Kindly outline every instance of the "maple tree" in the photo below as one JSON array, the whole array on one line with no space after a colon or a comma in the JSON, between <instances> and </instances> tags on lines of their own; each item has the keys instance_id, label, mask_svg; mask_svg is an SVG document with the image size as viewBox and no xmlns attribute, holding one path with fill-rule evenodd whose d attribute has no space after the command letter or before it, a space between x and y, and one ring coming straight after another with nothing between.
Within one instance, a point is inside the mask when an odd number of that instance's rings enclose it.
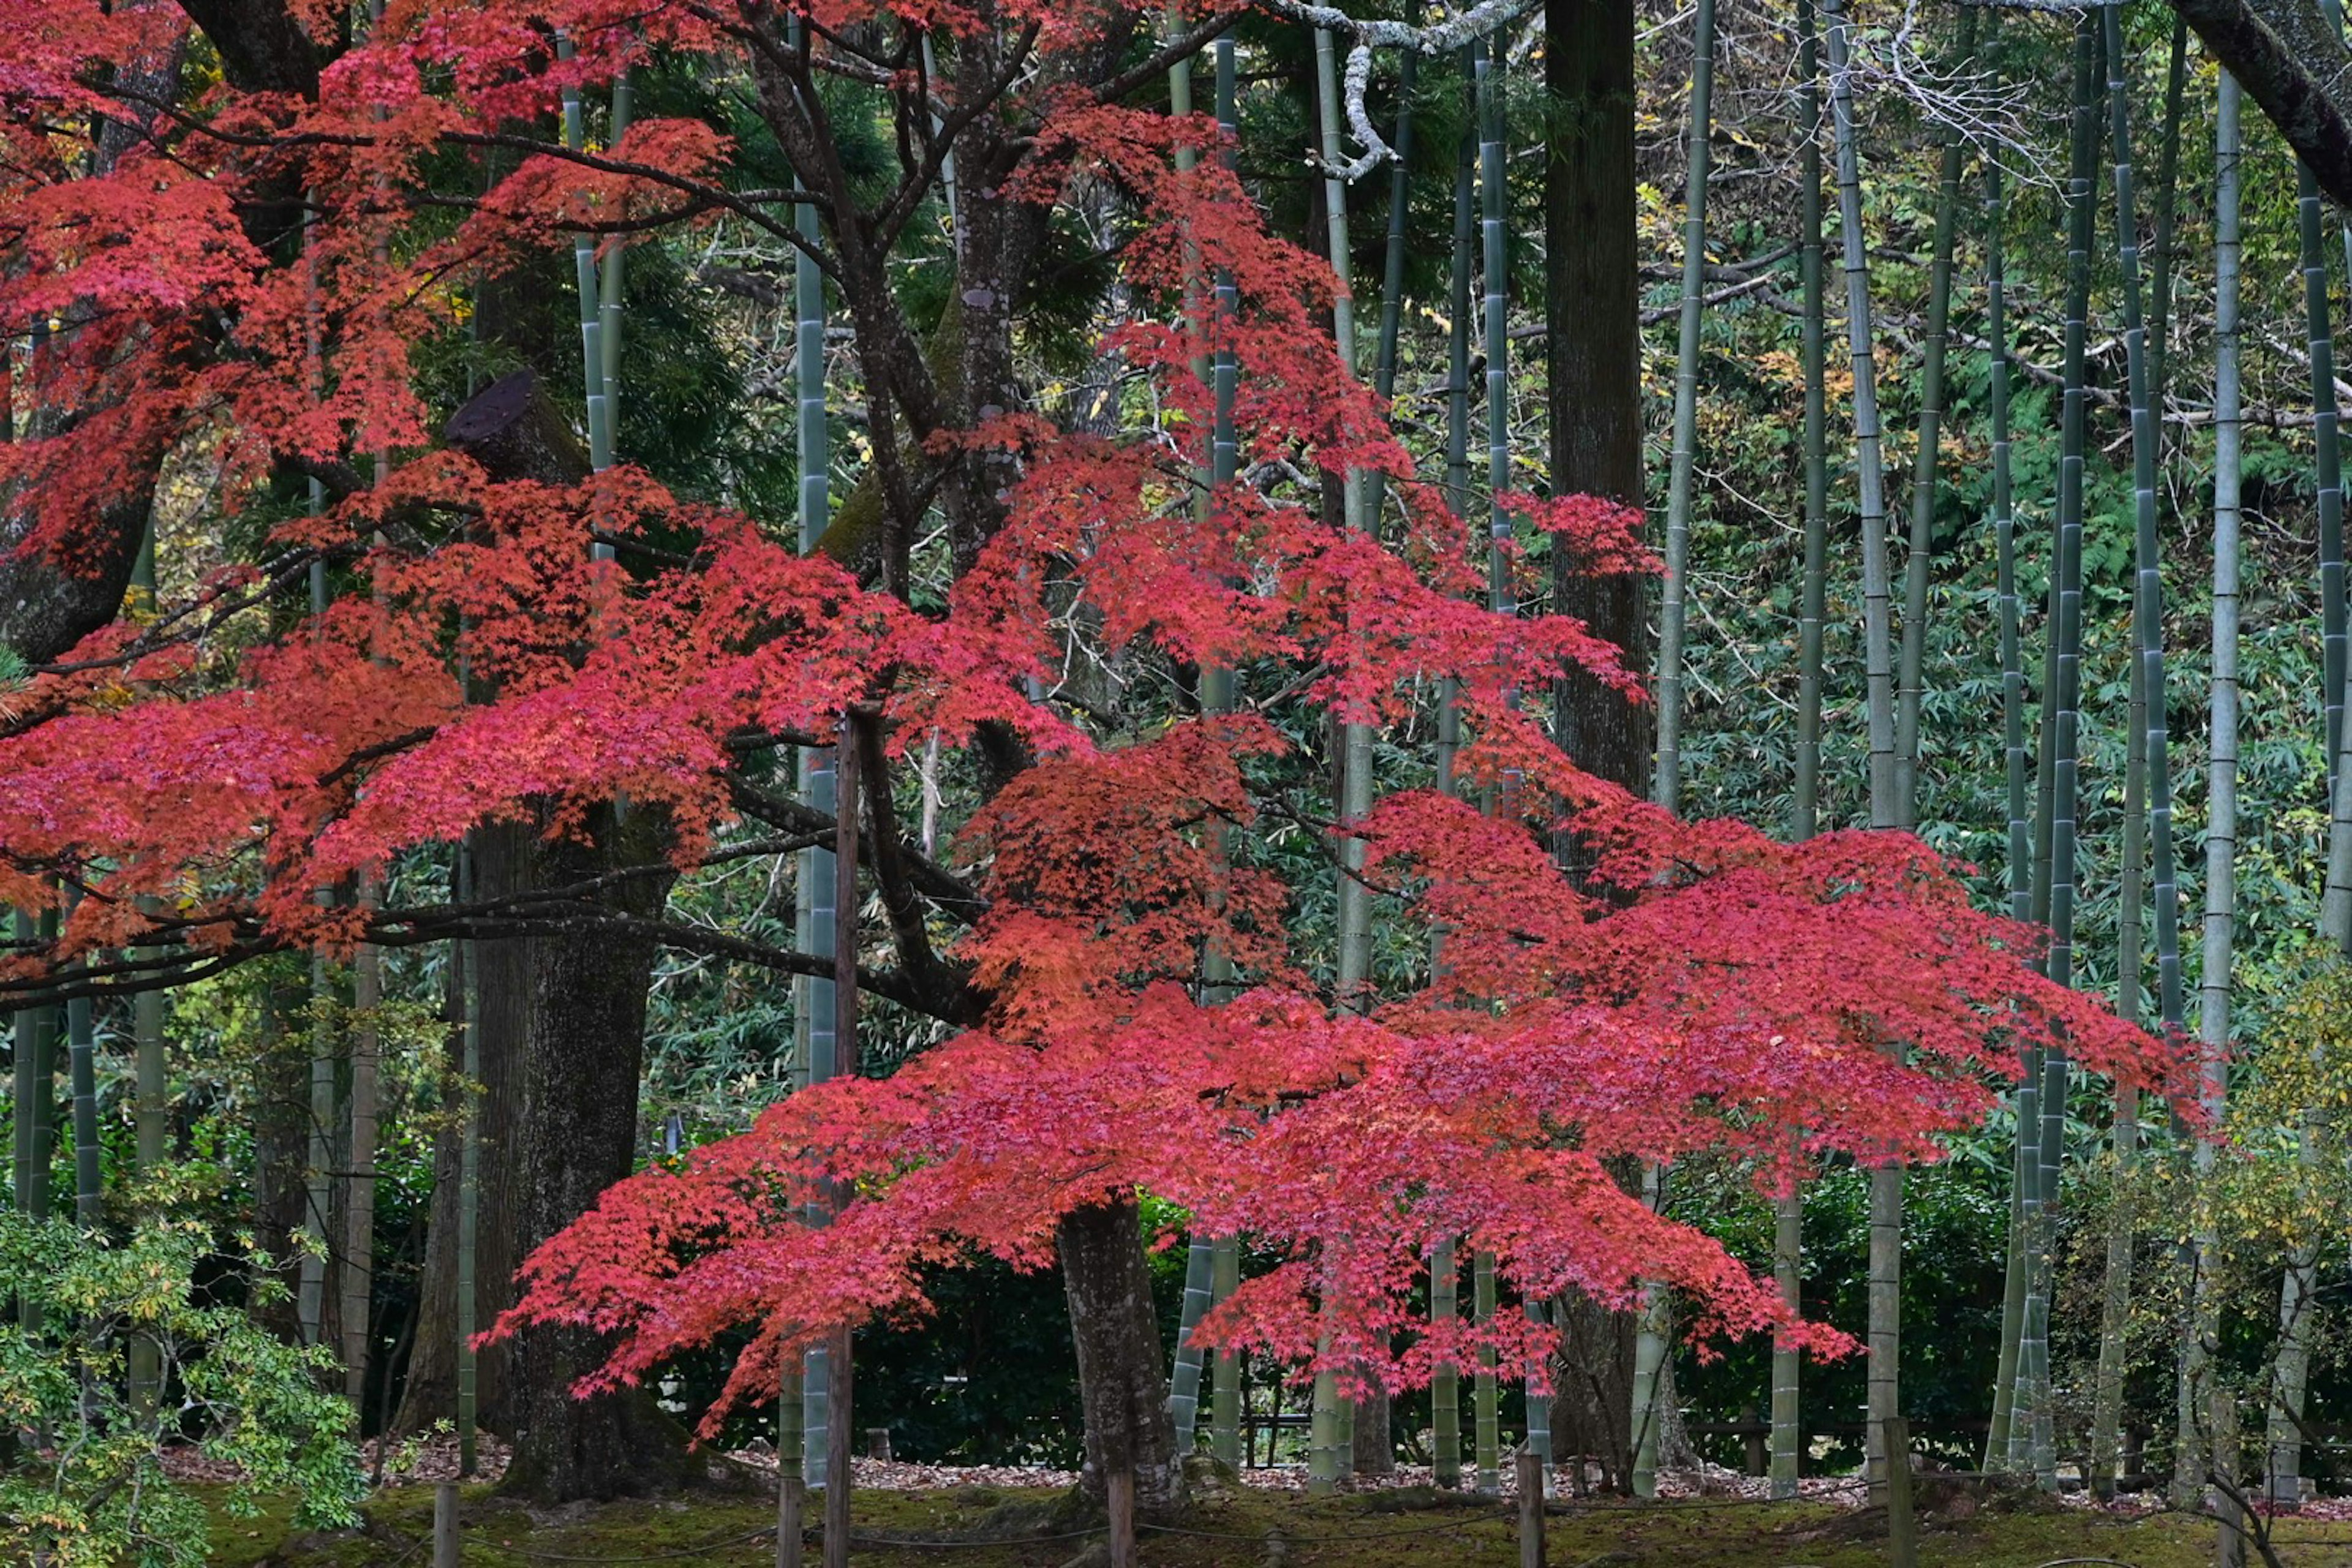
<instances>
[{"instance_id":1,"label":"maple tree","mask_svg":"<svg viewBox=\"0 0 2352 1568\"><path fill-rule=\"evenodd\" d=\"M879 764L845 809L890 928L859 988L949 1026L952 1037L887 1079L837 1079L768 1110L754 1131L619 1183L584 1215L589 1156L565 1166L504 1334L594 1333L530 1364L559 1396L632 1388L671 1354L752 1324L727 1399L764 1398L783 1362L841 1325L920 1310L922 1270L979 1253L1069 1274L1095 1468L1137 1467L1152 1507L1180 1496L1148 1297L1103 1288L1140 1268L1138 1187L1282 1256L1203 1321L1202 1338L1402 1387L1486 1348L1539 1384L1549 1332L1510 1313L1443 1331L1411 1319L1411 1288L1441 1241L1492 1254L1512 1290L1628 1303L1644 1279L1685 1291L1706 1332L1776 1331L1833 1349L1712 1241L1621 1192L1607 1162L1731 1151L1786 1184L1793 1150L1925 1160L2043 1044L2157 1093L2187 1092L2178 1052L2033 973L2028 929L1971 910L1954 872L1907 836L1835 834L1789 847L1736 823L1684 823L1580 771L1521 700L1571 668L1629 695L1638 682L1580 621L1482 608L1486 547L1391 439L1381 405L1332 350L1329 268L1267 230L1215 147L1215 126L1127 101L1233 18L1206 9L1151 41L1159 8L407 0L351 40L330 8L232 0L175 7L0 0L16 51L0 82L0 321L48 322L16 395L43 414L0 458L24 531L17 552L59 583L102 581L136 541L125 519L174 452L214 453L226 511L271 519L272 486L315 479L327 504L271 523L267 549L147 618L72 616L0 728L0 903L67 912L58 935L17 949L4 983L18 997L108 994L196 979L268 952L536 933L551 942L667 944L788 974L832 974L835 955L759 945L608 895L728 855L742 817L808 836L834 824L763 787L772 751L848 740ZM452 328L478 287L589 232L612 237L729 221L798 246L776 208L811 203L868 389L872 533L803 556L767 521L678 496L641 468L523 473L436 432L415 348ZM1109 437L1045 417L1023 384L1014 321L1075 188L1115 189L1130 214L1117 263L1133 310L1102 346L1165 412L1150 431ZM1408 791L1353 824L1318 822L1297 802L1314 759L1262 710L1202 714L1182 688L1209 667L1267 674L1286 714L1394 725L1443 681L1461 715L1460 798ZM1336 1012L1290 915L1303 890L1247 850L1247 828L1271 819L1357 838L1388 918L1444 932L1444 963ZM755 186L745 150L701 119L643 117L613 147L572 149L537 132L565 91L679 56L745 79L798 185ZM521 823L570 877L438 905L322 903L316 895L402 853ZM1402 527L1377 539L1327 519L1305 486L1233 482L1197 506L1213 400L1195 366L1213 349L1240 362L1235 422L1252 460L1384 474ZM1507 568L1613 579L1647 570L1636 510L1580 497L1500 497L1534 541ZM952 138L967 191L946 318L926 343L889 269ZM936 743L981 781L955 868L902 841L887 769ZM829 79L881 93L910 150L896 180L847 166L827 128ZM1165 676L1177 700L1099 711L1060 692L1056 669L1079 648ZM913 594L920 522L944 512L953 584L938 605ZM358 589L315 615L283 603L317 561ZM1211 951L1234 968L1240 994L1206 1006L1196 985ZM157 71L188 49L193 17L221 72ZM1192 312L1205 274L1232 279L1229 309ZM914 62L927 29L950 58L938 80ZM846 1187L833 1224L802 1223L811 1199Z\"/></svg>"}]
</instances>

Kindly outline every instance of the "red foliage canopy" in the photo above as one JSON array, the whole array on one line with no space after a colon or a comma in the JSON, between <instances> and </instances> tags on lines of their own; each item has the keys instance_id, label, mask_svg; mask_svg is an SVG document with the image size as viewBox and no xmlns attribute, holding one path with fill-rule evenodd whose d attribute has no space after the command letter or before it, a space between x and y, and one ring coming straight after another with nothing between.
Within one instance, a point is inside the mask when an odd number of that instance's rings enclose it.
<instances>
[{"instance_id":1,"label":"red foliage canopy","mask_svg":"<svg viewBox=\"0 0 2352 1568\"><path fill-rule=\"evenodd\" d=\"M0 72L0 321L61 322L25 364L39 421L0 458L37 553L74 560L100 509L174 452L217 451L228 514L288 468L343 479L325 514L277 527L275 573L233 566L151 626L117 625L34 680L0 738L0 902L49 906L61 879L88 888L55 952L13 960L14 978L144 941L229 958L274 944L345 945L400 914L320 908L311 892L393 855L557 802L559 832L617 794L668 816L688 867L731 819L737 737L829 733L854 704L879 711L892 755L1001 725L1038 756L964 830L988 909L959 948L989 1017L887 1080L835 1080L770 1109L752 1131L630 1179L530 1259L516 1322L577 1320L619 1336L602 1380L628 1380L735 1325L759 1327L730 1396L772 1388L777 1357L844 1321L920 1310L923 1269L980 1252L1041 1265L1060 1215L1142 1186L1284 1258L1210 1318L1204 1336L1406 1383L1485 1342L1524 1369L1539 1348L1520 1319L1405 1333L1407 1293L1441 1238L1491 1254L1512 1288L1625 1301L1643 1278L1687 1290L1708 1329L1803 1332L1717 1244L1625 1196L1604 1163L1727 1151L1784 1184L1799 1150L1921 1160L2043 1044L2143 1087L2180 1091L2177 1055L2028 967L2029 932L1971 909L1953 871L1907 837L1841 834L1785 847L1737 822L1682 823L1579 771L1515 700L1575 663L1633 692L1612 650L1572 619L1499 617L1479 605L1483 546L1412 473L1374 396L1342 370L1319 314L1335 285L1322 263L1272 236L1217 158L1179 170L1173 150L1213 144L1213 126L1131 110L1052 75L1007 96L1039 129L999 198L1053 203L1078 173L1117 182L1143 215L1120 259L1136 314L1109 342L1173 414L1150 439L1072 435L1024 413L931 436L1017 458L1006 519L934 616L785 547L774 521L688 505L626 468L572 489L491 481L465 457L430 452L409 347L449 325L467 282L588 227L758 218L775 200L730 184L731 148L698 121L641 121L614 149L572 155L539 142L455 226L415 228L449 153L514 143L513 127L655 49L736 57L773 16L677 0L394 0L373 36L327 68L315 99L215 84L194 102L141 101L121 85L181 46L177 11L89 0L0 0L11 57ZM1074 599L1102 652L1167 664L1286 667L1297 701L1356 721L1398 720L1442 679L1457 693L1465 788L1512 782L1506 816L1423 791L1392 796L1356 825L1385 917L1444 937L1437 972L1361 1016L1330 1007L1286 927L1297 888L1212 850L1213 824L1246 829L1274 800L1286 742L1260 718L1179 717L1113 743L1029 693L1052 682ZM1335 527L1287 492L1232 485L1193 510L1211 397L1192 367L1213 345L1238 356L1244 446L1257 457L1386 471L1406 525L1385 541ZM989 11L929 2L896 11L950 33L1036 26L1040 58L1076 56L1132 12L1019 0ZM1583 497L1507 503L1595 572L1644 569L1636 515ZM373 593L259 634L241 608L286 584L311 551L360 563ZM1181 309L1205 268L1231 275L1238 300L1212 345ZM656 530L691 552L623 570L591 561L591 535L630 543ZM1211 947L1243 973L1242 994L1205 1007L1191 988ZM386 483L362 489L342 465L385 446L413 454ZM1601 872L1580 890L1547 849L1558 832L1578 837ZM146 139L94 159L106 117L145 116ZM856 1194L824 1229L797 1217L827 1182ZM281 228L297 192L316 215L299 264ZM807 12L823 31L871 9L828 0Z\"/></svg>"}]
</instances>

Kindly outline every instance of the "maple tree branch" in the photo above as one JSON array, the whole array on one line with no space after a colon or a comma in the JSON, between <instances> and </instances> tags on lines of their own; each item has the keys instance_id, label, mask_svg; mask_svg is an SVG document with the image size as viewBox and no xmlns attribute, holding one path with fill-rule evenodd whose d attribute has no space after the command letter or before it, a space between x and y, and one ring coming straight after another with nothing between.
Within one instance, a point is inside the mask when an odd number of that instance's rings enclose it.
<instances>
[{"instance_id":1,"label":"maple tree branch","mask_svg":"<svg viewBox=\"0 0 2352 1568\"><path fill-rule=\"evenodd\" d=\"M1034 18L1026 24L1007 54L1004 64L982 91L959 106L926 136L927 150L919 170L909 175L874 219L875 246L887 251L942 171L957 135L992 109L1021 74L1043 25Z\"/></svg>"},{"instance_id":2,"label":"maple tree branch","mask_svg":"<svg viewBox=\"0 0 2352 1568\"><path fill-rule=\"evenodd\" d=\"M1236 7L1213 13L1206 20L1159 47L1137 64L1107 79L1093 91L1097 102L1108 103L1147 83L1160 79L1174 64L1194 56L1234 26L1245 13L1245 7Z\"/></svg>"},{"instance_id":3,"label":"maple tree branch","mask_svg":"<svg viewBox=\"0 0 2352 1568\"><path fill-rule=\"evenodd\" d=\"M831 212L834 205L828 196L813 191L761 189L740 194L635 160L621 159L511 132L452 132L444 138L452 144L517 151L545 156L594 170L642 179L705 201L708 205L730 212L812 258L823 271L837 279L833 259L819 247L806 241L791 224L780 221L762 209L765 203L806 202Z\"/></svg>"},{"instance_id":4,"label":"maple tree branch","mask_svg":"<svg viewBox=\"0 0 2352 1568\"><path fill-rule=\"evenodd\" d=\"M848 723L858 754L871 829L863 836L869 851L863 857L873 868L901 965L919 984L936 984L940 969L902 853L904 847L896 820L877 717L871 710L852 709ZM850 802L843 809L855 814L856 803Z\"/></svg>"},{"instance_id":5,"label":"maple tree branch","mask_svg":"<svg viewBox=\"0 0 2352 1568\"><path fill-rule=\"evenodd\" d=\"M975 921L989 909L989 900L953 873L902 839L895 847L894 861L902 869L908 883L938 907L968 923ZM814 833L830 829L833 816L792 798L768 792L731 773L727 780L736 808L749 816L789 832ZM874 858L874 846L866 844L865 858Z\"/></svg>"}]
</instances>

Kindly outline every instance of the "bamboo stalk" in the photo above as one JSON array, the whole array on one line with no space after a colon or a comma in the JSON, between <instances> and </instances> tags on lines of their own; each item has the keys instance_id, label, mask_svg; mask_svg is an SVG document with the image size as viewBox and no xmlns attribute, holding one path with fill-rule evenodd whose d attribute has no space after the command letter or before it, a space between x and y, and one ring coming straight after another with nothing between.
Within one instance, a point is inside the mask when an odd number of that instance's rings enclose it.
<instances>
[{"instance_id":1,"label":"bamboo stalk","mask_svg":"<svg viewBox=\"0 0 2352 1568\"><path fill-rule=\"evenodd\" d=\"M1928 312L1921 340L1920 405L1899 668L1895 748L1897 824L1907 832L1917 826L1926 628L1938 468L1953 254L1963 144L1956 128L1945 128L1933 229ZM1973 57L1978 12L1963 7L1955 54L1962 70Z\"/></svg>"},{"instance_id":2,"label":"bamboo stalk","mask_svg":"<svg viewBox=\"0 0 2352 1568\"><path fill-rule=\"evenodd\" d=\"M1827 471L1826 467L1825 351L1820 131L1822 117L1817 28L1813 0L1797 0L1800 33L1799 116L1802 131L1800 259L1801 300L1801 353L1804 382L1802 431L1804 558L1800 615L1800 685L1791 837L1801 841L1817 831L1825 597Z\"/></svg>"},{"instance_id":3,"label":"bamboo stalk","mask_svg":"<svg viewBox=\"0 0 2352 1568\"><path fill-rule=\"evenodd\" d=\"M2336 391L2326 259L2321 236L2321 197L2311 172L2298 162L2298 236L2305 294L2314 427L2319 576L2323 632L2323 710L2326 751L2331 793L2341 740L2347 657L2347 581L2344 551L2339 412Z\"/></svg>"},{"instance_id":4,"label":"bamboo stalk","mask_svg":"<svg viewBox=\"0 0 2352 1568\"><path fill-rule=\"evenodd\" d=\"M1346 719L1341 722L1338 815L1343 826L1338 868L1338 949L1334 990L1343 1009L1362 1006L1370 980L1370 907L1362 879L1364 841L1344 829L1370 810L1371 729L1368 722ZM1353 376L1356 365L1346 185L1336 173L1344 163L1335 43L1328 28L1314 33L1328 261L1340 285L1332 303L1334 340L1343 372ZM1349 1467L1351 1442L1335 1370L1325 1366L1315 1375L1310 1419L1310 1491L1330 1492ZM1351 532L1363 531L1365 492L1362 471L1350 466L1343 475L1343 526Z\"/></svg>"},{"instance_id":5,"label":"bamboo stalk","mask_svg":"<svg viewBox=\"0 0 2352 1568\"><path fill-rule=\"evenodd\" d=\"M1477 1491L1486 1496L1499 1495L1500 1480L1499 1394L1496 1352L1490 1346L1482 1346L1478 1352L1478 1365L1474 1376L1474 1434ZM1491 1325L1497 1310L1496 1267L1492 1254L1479 1250L1473 1257L1474 1316L1479 1325Z\"/></svg>"},{"instance_id":6,"label":"bamboo stalk","mask_svg":"<svg viewBox=\"0 0 2352 1568\"><path fill-rule=\"evenodd\" d=\"M2085 405L2084 360L2091 272L2092 192L2099 144L2095 89L2102 49L2097 24L2086 15L2077 27L2074 145L2069 184L2068 276L2062 402L2062 443L2050 670L2052 745L2051 868L2049 877L2050 977L2059 984L2071 984L2075 868L2082 590L2083 489ZM2070 1067L2063 1052L2053 1049L2042 1055L2032 1194L2028 1205L2028 1281L2021 1333L2019 1404L2023 1406L2025 1458L2043 1487L2054 1489L2056 1459L2051 1398L2049 1331L2053 1237ZM2013 1452L2019 1428L2012 1415Z\"/></svg>"},{"instance_id":7,"label":"bamboo stalk","mask_svg":"<svg viewBox=\"0 0 2352 1568\"><path fill-rule=\"evenodd\" d=\"M1433 1368L1432 1381L1433 1481L1438 1487L1456 1489L1462 1481L1459 1372L1450 1360ZM1452 1238L1442 1238L1433 1246L1430 1267L1432 1321L1449 1331L1458 1321L1459 1259Z\"/></svg>"},{"instance_id":8,"label":"bamboo stalk","mask_svg":"<svg viewBox=\"0 0 2352 1568\"><path fill-rule=\"evenodd\" d=\"M1708 181L1715 0L1696 0L1688 118L1683 274L1680 303L1663 595L1661 605L1656 682L1656 752L1651 799L1671 812L1678 808L1680 787L1680 736L1688 552L1696 434L1696 375L1705 292L1706 184ZM1637 1458L1635 1472L1637 1491L1643 1473Z\"/></svg>"},{"instance_id":9,"label":"bamboo stalk","mask_svg":"<svg viewBox=\"0 0 2352 1568\"><path fill-rule=\"evenodd\" d=\"M480 941L469 937L458 942L453 957L458 964L461 1015L460 1062L467 1100L460 1135L458 1223L456 1277L456 1415L461 1478L472 1478L477 1469L478 1360L474 1346L480 1188L481 1099L479 1092L483 973ZM475 840L470 833L458 843L457 871L459 902L471 904L477 889Z\"/></svg>"},{"instance_id":10,"label":"bamboo stalk","mask_svg":"<svg viewBox=\"0 0 2352 1568\"><path fill-rule=\"evenodd\" d=\"M1798 115L1801 131L1801 355L1803 377L1802 453L1804 540L1800 609L1798 733L1790 826L1792 839L1811 838L1818 822L1827 537L1824 293L1822 269L1820 47L1813 0L1798 0L1799 49ZM1777 1340L1772 1352L1770 1406L1770 1489L1776 1500L1795 1497L1800 1472L1801 1354L1794 1345ZM1801 1298L1802 1190L1795 1186L1775 1204L1774 1274L1783 1301L1794 1312Z\"/></svg>"},{"instance_id":11,"label":"bamboo stalk","mask_svg":"<svg viewBox=\"0 0 2352 1568\"><path fill-rule=\"evenodd\" d=\"M1229 486L1238 474L1238 447L1234 416L1238 374L1237 359L1228 338L1237 301L1235 284L1230 272L1221 268L1213 273L1212 290L1219 339L1213 359L1212 487ZM1220 1351L1212 1370L1212 1455L1217 1461L1238 1468L1244 1458L1241 1440L1242 1363L1237 1352ZM1234 164L1238 132L1234 44L1229 32L1216 39L1214 57L1215 111L1228 169ZM1214 1238L1212 1253L1212 1299L1223 1301L1239 1286L1239 1240L1229 1236ZM1234 694L1232 671L1213 668L1203 674L1203 706L1231 708ZM1212 965L1229 968L1223 952L1208 955ZM1221 984L1231 977L1212 970L1211 980Z\"/></svg>"},{"instance_id":12,"label":"bamboo stalk","mask_svg":"<svg viewBox=\"0 0 2352 1568\"><path fill-rule=\"evenodd\" d=\"M2242 472L2240 284L2242 258L2240 95L2236 79L2224 70L2219 78L2216 121L2213 588L2210 689L2209 799L2200 1024L2200 1062L2209 1077L2203 1094L2208 1116L2218 1124L2223 1107L2221 1065L2229 1047L2235 918L2236 804L2240 693L2238 668ZM2200 1225L2187 1247L2189 1308L2184 1317L2177 1399L2177 1433L2173 1494L2178 1506L2190 1506L2205 1488L2199 1416L2209 1406L2206 1363L2218 1325L2207 1265L2219 1238ZM2210 1136L2200 1133L2192 1149L2192 1167L2200 1187L2210 1176L2218 1155Z\"/></svg>"},{"instance_id":13,"label":"bamboo stalk","mask_svg":"<svg viewBox=\"0 0 2352 1568\"><path fill-rule=\"evenodd\" d=\"M2032 764L2024 736L2025 695L2016 563L2016 533L2011 476L2003 237L2004 205L1999 164L1988 160L1985 170L1985 223L1989 403L2007 791L2008 894L2011 919L2030 920L2033 875L2029 774ZM2013 1159L2011 1210L1992 1413L1981 1465L1988 1469L2007 1467L2025 1283L2021 1164ZM2032 1145L2021 1088L2011 1094L2020 1152Z\"/></svg>"},{"instance_id":14,"label":"bamboo stalk","mask_svg":"<svg viewBox=\"0 0 2352 1568\"><path fill-rule=\"evenodd\" d=\"M1824 0L1847 307L1856 447L1864 606L1864 655L1869 758L1869 824L1874 829L1892 829L1899 824L1890 618L1891 602L1880 428L1875 393L1874 340L1850 63L1850 26L1842 0ZM1869 1474L1874 1496L1883 1499L1887 1468L1882 1436L1887 1421L1899 1416L1900 1254L1903 1175L1898 1165L1874 1168L1869 1178L1868 1352Z\"/></svg>"}]
</instances>

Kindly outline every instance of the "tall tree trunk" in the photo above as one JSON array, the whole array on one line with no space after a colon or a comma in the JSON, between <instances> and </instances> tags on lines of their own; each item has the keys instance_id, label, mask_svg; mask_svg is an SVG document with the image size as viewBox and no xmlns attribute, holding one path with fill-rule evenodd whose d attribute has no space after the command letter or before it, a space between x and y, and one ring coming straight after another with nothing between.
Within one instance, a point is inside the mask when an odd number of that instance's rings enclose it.
<instances>
[{"instance_id":1,"label":"tall tree trunk","mask_svg":"<svg viewBox=\"0 0 2352 1568\"><path fill-rule=\"evenodd\" d=\"M1545 287L1549 456L1552 494L1590 494L1636 507L1645 503L1634 141L1635 18L1633 8L1606 0L1546 0L1544 70L1549 132L1544 158ZM1651 777L1654 735L1653 710L1577 669L1564 673L1555 691L1559 743L1586 772L1638 791ZM1584 574L1561 559L1553 573L1554 605L1617 647L1629 668L1647 664L1643 576Z\"/></svg>"},{"instance_id":2,"label":"tall tree trunk","mask_svg":"<svg viewBox=\"0 0 2352 1568\"><path fill-rule=\"evenodd\" d=\"M590 924L527 937L530 1028L524 1057L524 1111L518 1141L520 1246L533 1249L583 1213L635 1163L638 1097L646 997L658 947L649 936ZM601 1337L578 1329L543 1325L517 1335L508 1374L515 1449L502 1489L545 1504L667 1489L690 1479L684 1433L641 1388L575 1399L571 1386L606 1354ZM660 861L666 833L656 815L604 807L591 815L591 840L541 841L533 848L541 885L568 887L623 867ZM624 914L648 918L661 909L673 878L666 874L611 883L597 901Z\"/></svg>"},{"instance_id":3,"label":"tall tree trunk","mask_svg":"<svg viewBox=\"0 0 2352 1568\"><path fill-rule=\"evenodd\" d=\"M1136 1508L1142 1517L1164 1520L1181 1509L1182 1475L1166 1402L1167 1384L1138 1209L1131 1198L1118 1197L1073 1210L1059 1221L1056 1235L1072 1321L1081 1391L1086 1460L1080 1486L1097 1502L1104 1497L1106 1477L1117 1470L1131 1470L1136 1478Z\"/></svg>"},{"instance_id":4,"label":"tall tree trunk","mask_svg":"<svg viewBox=\"0 0 2352 1568\"><path fill-rule=\"evenodd\" d=\"M1636 20L1633 8L1604 0L1546 0L1544 68L1548 115L1544 200L1548 440L1552 494L1591 494L1634 507L1645 504L1635 159ZM1631 1472L1633 1318L1570 1293L1551 1309L1560 1345L1549 1424L1554 1453L1573 1463L1592 1456L1613 1488L1628 1485ZM1553 688L1556 740L1584 771L1639 793L1650 785L1654 769L1654 711L1576 669L1564 671ZM1565 558L1554 563L1553 607L1580 619L1616 647L1628 668L1648 664L1647 583L1641 575L1588 575ZM1571 856L1571 874L1586 869Z\"/></svg>"}]
</instances>

